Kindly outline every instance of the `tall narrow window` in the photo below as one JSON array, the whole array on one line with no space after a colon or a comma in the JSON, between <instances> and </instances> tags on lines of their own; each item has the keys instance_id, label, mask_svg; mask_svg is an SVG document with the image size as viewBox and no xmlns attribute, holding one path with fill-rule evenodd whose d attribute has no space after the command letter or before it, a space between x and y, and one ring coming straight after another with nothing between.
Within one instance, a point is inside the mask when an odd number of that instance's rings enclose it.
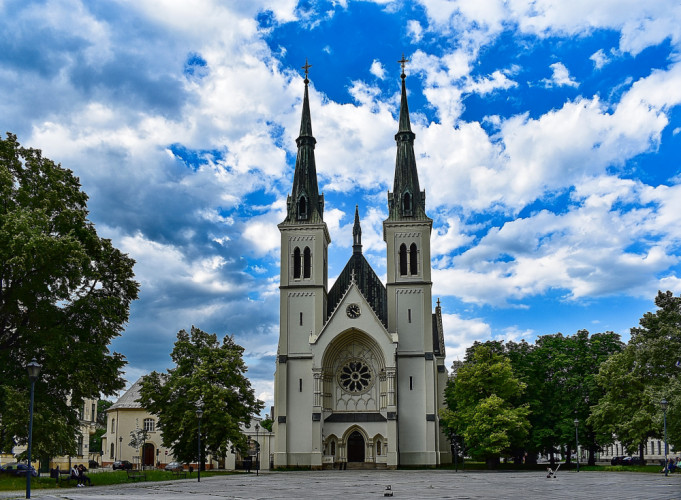
<instances>
[{"instance_id":1,"label":"tall narrow window","mask_svg":"<svg viewBox=\"0 0 681 500\"><path fill-rule=\"evenodd\" d=\"M311 252L309 247L306 247L304 251L304 278L310 278L311 276Z\"/></svg>"},{"instance_id":2,"label":"tall narrow window","mask_svg":"<svg viewBox=\"0 0 681 500\"><path fill-rule=\"evenodd\" d=\"M302 392L302 389L303 381L301 377L299 380L299 392Z\"/></svg>"},{"instance_id":3,"label":"tall narrow window","mask_svg":"<svg viewBox=\"0 0 681 500\"><path fill-rule=\"evenodd\" d=\"M400 275L402 276L407 275L407 249L405 244L400 245L399 256L399 261Z\"/></svg>"},{"instance_id":4,"label":"tall narrow window","mask_svg":"<svg viewBox=\"0 0 681 500\"><path fill-rule=\"evenodd\" d=\"M381 442L379 439L376 444L376 452L377 456L383 455L382 454L382 447Z\"/></svg>"},{"instance_id":5,"label":"tall narrow window","mask_svg":"<svg viewBox=\"0 0 681 500\"><path fill-rule=\"evenodd\" d=\"M82 435L78 437L77 446L77 455L79 456L83 456L83 439Z\"/></svg>"},{"instance_id":6,"label":"tall narrow window","mask_svg":"<svg viewBox=\"0 0 681 500\"><path fill-rule=\"evenodd\" d=\"M307 200L305 196L301 196L298 203L298 218L301 219L307 219L308 217L308 205Z\"/></svg>"},{"instance_id":7,"label":"tall narrow window","mask_svg":"<svg viewBox=\"0 0 681 500\"><path fill-rule=\"evenodd\" d=\"M300 279L301 275L301 254L300 250L297 246L294 251L293 258L293 275L294 279Z\"/></svg>"},{"instance_id":8,"label":"tall narrow window","mask_svg":"<svg viewBox=\"0 0 681 500\"><path fill-rule=\"evenodd\" d=\"M93 403L91 406L91 420L93 423L96 419L96 404Z\"/></svg>"},{"instance_id":9,"label":"tall narrow window","mask_svg":"<svg viewBox=\"0 0 681 500\"><path fill-rule=\"evenodd\" d=\"M410 275L418 275L418 253L416 244L412 243L410 247Z\"/></svg>"},{"instance_id":10,"label":"tall narrow window","mask_svg":"<svg viewBox=\"0 0 681 500\"><path fill-rule=\"evenodd\" d=\"M403 199L404 216L405 215L412 215L412 206L413 202L412 197L409 192L405 192Z\"/></svg>"},{"instance_id":11,"label":"tall narrow window","mask_svg":"<svg viewBox=\"0 0 681 500\"><path fill-rule=\"evenodd\" d=\"M412 313L411 309L408 309L408 322L411 323L412 321L412 316L411 311Z\"/></svg>"},{"instance_id":12,"label":"tall narrow window","mask_svg":"<svg viewBox=\"0 0 681 500\"><path fill-rule=\"evenodd\" d=\"M411 375L409 378L409 382L410 390L413 390L413 378Z\"/></svg>"},{"instance_id":13,"label":"tall narrow window","mask_svg":"<svg viewBox=\"0 0 681 500\"><path fill-rule=\"evenodd\" d=\"M113 459L114 459L114 455L115 451L114 445L115 444L111 443L110 448L110 458Z\"/></svg>"},{"instance_id":14,"label":"tall narrow window","mask_svg":"<svg viewBox=\"0 0 681 500\"><path fill-rule=\"evenodd\" d=\"M331 441L331 445L330 449L331 453L329 454L334 455L336 454L336 445L335 441Z\"/></svg>"},{"instance_id":15,"label":"tall narrow window","mask_svg":"<svg viewBox=\"0 0 681 500\"><path fill-rule=\"evenodd\" d=\"M300 312L299 319L299 325L302 326L303 324L303 314L304 313Z\"/></svg>"},{"instance_id":16,"label":"tall narrow window","mask_svg":"<svg viewBox=\"0 0 681 500\"><path fill-rule=\"evenodd\" d=\"M115 429L115 418L112 418L111 421L111 432L113 433Z\"/></svg>"}]
</instances>

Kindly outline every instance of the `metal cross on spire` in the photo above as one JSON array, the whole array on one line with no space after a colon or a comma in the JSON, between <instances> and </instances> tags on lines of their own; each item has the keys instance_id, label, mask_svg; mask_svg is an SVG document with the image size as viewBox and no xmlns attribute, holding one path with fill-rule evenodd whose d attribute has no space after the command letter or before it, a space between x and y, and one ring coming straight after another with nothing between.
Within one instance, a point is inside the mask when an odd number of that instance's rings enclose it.
<instances>
[{"instance_id":1,"label":"metal cross on spire","mask_svg":"<svg viewBox=\"0 0 681 500\"><path fill-rule=\"evenodd\" d=\"M402 59L398 61L397 62L401 64L401 69L402 71L401 78L405 79L404 78L406 77L405 72L405 64L409 62L411 61L407 59L406 59L403 52L402 57Z\"/></svg>"},{"instance_id":2,"label":"metal cross on spire","mask_svg":"<svg viewBox=\"0 0 681 500\"><path fill-rule=\"evenodd\" d=\"M307 58L304 66L302 66L302 70L303 68L305 72L305 78L304 83L307 84L309 83L308 77L309 69L313 65L309 65L308 62Z\"/></svg>"}]
</instances>

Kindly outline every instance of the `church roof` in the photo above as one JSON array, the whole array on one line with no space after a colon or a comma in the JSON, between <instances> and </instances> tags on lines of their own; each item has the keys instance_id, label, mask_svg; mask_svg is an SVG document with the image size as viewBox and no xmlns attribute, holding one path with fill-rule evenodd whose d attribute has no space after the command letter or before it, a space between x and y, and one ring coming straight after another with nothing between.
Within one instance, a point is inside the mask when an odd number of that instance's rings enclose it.
<instances>
[{"instance_id":1,"label":"church roof","mask_svg":"<svg viewBox=\"0 0 681 500\"><path fill-rule=\"evenodd\" d=\"M327 296L328 300L327 320L334 311L353 280L354 280L362 294L370 305L381 322L387 327L387 292L386 288L371 267L362 253L361 236L361 230L358 211L356 206L355 219L353 230L353 254L333 285Z\"/></svg>"},{"instance_id":2,"label":"church roof","mask_svg":"<svg viewBox=\"0 0 681 500\"><path fill-rule=\"evenodd\" d=\"M319 194L317 180L316 166L314 152L316 140L313 136L312 131L309 101L307 70L310 66L306 62L305 69L306 75L300 131L299 137L295 140L298 149L297 153L292 191L287 200L287 215L282 224L319 224L323 222L324 197Z\"/></svg>"},{"instance_id":3,"label":"church roof","mask_svg":"<svg viewBox=\"0 0 681 500\"><path fill-rule=\"evenodd\" d=\"M141 403L139 402L142 379L141 377L108 409L108 411L118 409L141 409L142 407Z\"/></svg>"}]
</instances>

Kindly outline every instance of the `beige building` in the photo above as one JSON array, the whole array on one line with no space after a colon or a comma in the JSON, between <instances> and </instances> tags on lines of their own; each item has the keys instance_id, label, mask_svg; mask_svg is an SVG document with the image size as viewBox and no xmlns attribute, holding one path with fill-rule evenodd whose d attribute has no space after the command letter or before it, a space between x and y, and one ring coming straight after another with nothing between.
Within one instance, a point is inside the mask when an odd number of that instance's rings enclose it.
<instances>
[{"instance_id":1,"label":"beige building","mask_svg":"<svg viewBox=\"0 0 681 500\"><path fill-rule=\"evenodd\" d=\"M139 401L141 384L140 378L107 411L107 432L102 438L102 465L109 466L118 460L127 460L138 467L143 463L145 467L157 466L162 467L175 460L171 449L162 446L162 432L156 429L157 418L142 407ZM255 417L248 427L242 425L241 430L247 437L251 445L248 455L251 456L251 462L255 465L259 453L261 470L269 468L273 435L261 426L261 420ZM236 452L220 458L209 456L206 462L206 468L223 468L229 470L244 467L245 457ZM146 443L140 449L130 446L131 433L144 428L147 432Z\"/></svg>"},{"instance_id":2,"label":"beige building","mask_svg":"<svg viewBox=\"0 0 681 500\"><path fill-rule=\"evenodd\" d=\"M142 464L149 466L163 465L174 460L172 453L169 449L162 446L162 434L156 430L156 417L145 410L139 402L141 383L139 378L107 411L107 427L106 432L102 438L102 447L103 451L102 464L109 465L118 460L127 460L139 467ZM137 448L130 446L132 432L142 429L147 430L147 439L143 447Z\"/></svg>"}]
</instances>

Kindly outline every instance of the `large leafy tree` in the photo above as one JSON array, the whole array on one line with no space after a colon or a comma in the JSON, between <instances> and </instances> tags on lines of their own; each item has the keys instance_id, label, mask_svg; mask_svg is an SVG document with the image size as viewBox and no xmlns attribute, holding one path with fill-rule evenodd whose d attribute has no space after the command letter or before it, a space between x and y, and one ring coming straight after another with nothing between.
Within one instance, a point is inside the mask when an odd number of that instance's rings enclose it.
<instances>
[{"instance_id":1,"label":"large leafy tree","mask_svg":"<svg viewBox=\"0 0 681 500\"><path fill-rule=\"evenodd\" d=\"M8 134L6 139L0 139L0 416L0 448L8 452L14 444L26 443L29 388L25 366L34 357L43 367L36 387L34 433L34 452L36 456L52 456L63 453L75 453L77 416L84 399L113 394L124 386L121 370L125 363L124 356L108 351L111 340L120 334L128 319L130 302L138 297L138 284L134 281L133 260L112 246L111 241L99 237L93 224L88 220L87 197L73 173L43 156L40 150L21 147L15 135Z\"/></svg>"},{"instance_id":2,"label":"large leafy tree","mask_svg":"<svg viewBox=\"0 0 681 500\"><path fill-rule=\"evenodd\" d=\"M645 313L639 322L639 327L631 328L631 339L623 352L606 363L600 373L598 380L606 394L605 398L595 407L591 419L601 432L614 434L627 446L633 447L639 444L642 457L643 453L642 444L651 436L662 437L663 415L659 402L664 398L669 402L668 419L668 441L675 446L681 448L681 367L681 297L676 297L669 291L659 291L655 301L658 311Z\"/></svg>"},{"instance_id":3,"label":"large leafy tree","mask_svg":"<svg viewBox=\"0 0 681 500\"><path fill-rule=\"evenodd\" d=\"M500 457L513 455L513 450L521 446L527 435L529 428L529 406L520 402L525 386L514 374L509 359L492 346L478 345L468 353L466 360L446 389L447 408L442 411L443 422L450 432L463 437L466 449L474 458L485 460L490 468L494 467Z\"/></svg>"},{"instance_id":4,"label":"large leafy tree","mask_svg":"<svg viewBox=\"0 0 681 500\"><path fill-rule=\"evenodd\" d=\"M263 403L255 398L253 390L245 374L247 369L242 357L244 349L228 335L220 343L216 334L209 334L193 326L190 333L180 330L171 357L176 366L163 374L154 372L144 377L140 393L142 406L158 417L158 428L163 434L163 445L172 449L175 456L182 461L189 462L198 460L198 422L196 411L199 406L203 409L201 432L201 447L213 456L223 457L231 446L246 451L246 437L240 432L239 424L246 423L263 408Z\"/></svg>"}]
</instances>

